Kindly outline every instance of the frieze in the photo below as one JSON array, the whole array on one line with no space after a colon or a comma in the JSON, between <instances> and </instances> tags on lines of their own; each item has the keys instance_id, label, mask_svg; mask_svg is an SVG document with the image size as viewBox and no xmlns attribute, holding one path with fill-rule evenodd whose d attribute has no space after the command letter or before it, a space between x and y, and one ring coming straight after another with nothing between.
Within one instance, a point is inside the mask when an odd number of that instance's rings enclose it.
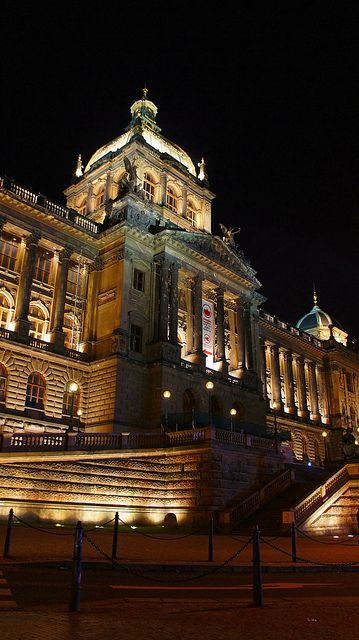
<instances>
[{"instance_id":1,"label":"frieze","mask_svg":"<svg viewBox=\"0 0 359 640\"><path fill-rule=\"evenodd\" d=\"M103 305L104 304L111 302L116 298L116 288L112 289L104 292L103 293L98 295L98 305L99 307Z\"/></svg>"}]
</instances>

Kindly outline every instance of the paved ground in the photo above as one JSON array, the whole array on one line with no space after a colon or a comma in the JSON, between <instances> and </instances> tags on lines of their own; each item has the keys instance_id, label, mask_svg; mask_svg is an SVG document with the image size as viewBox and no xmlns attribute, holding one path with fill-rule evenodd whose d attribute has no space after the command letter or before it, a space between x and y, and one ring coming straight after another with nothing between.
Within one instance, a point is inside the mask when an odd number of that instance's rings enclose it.
<instances>
[{"instance_id":1,"label":"paved ground","mask_svg":"<svg viewBox=\"0 0 359 640\"><path fill-rule=\"evenodd\" d=\"M353 596L326 596L321 592L315 597L304 600L298 591L293 590L293 595L266 594L264 608L253 608L244 599L228 598L222 601L214 596L174 600L167 593L164 597L142 598L117 597L110 600L104 599L101 590L95 602L82 602L80 613L67 613L62 602L50 606L39 603L33 610L26 610L22 603L17 611L2 611L0 619L0 640L43 640L44 636L64 640L111 640L115 637L137 640L180 640L190 640L205 635L206 639L274 640L353 640L359 637L358 577L356 572L353 576ZM181 532L174 534L155 534L155 538L145 537L134 531L127 533L119 532L119 560L126 564L159 565L163 568L172 564L180 566L197 565L208 568L208 539L203 535L195 535L183 538ZM10 558L4 561L2 568L5 575L7 566L33 563L44 562L69 563L72 557L73 539L70 531L65 529L39 531L25 527L14 527ZM298 538L298 556L304 558L306 568L314 568L312 563L347 563L353 567L359 566L359 546L356 539L327 540L320 542ZM270 539L262 547L262 558L265 565L275 568L291 567L290 540L286 538ZM217 535L214 542L215 564L224 562L237 553L247 538ZM107 555L111 554L112 530L97 529L87 535ZM84 546L84 560L91 562L106 560L86 539ZM251 545L228 563L238 567L251 564ZM0 528L0 553L3 546L5 527Z\"/></svg>"}]
</instances>

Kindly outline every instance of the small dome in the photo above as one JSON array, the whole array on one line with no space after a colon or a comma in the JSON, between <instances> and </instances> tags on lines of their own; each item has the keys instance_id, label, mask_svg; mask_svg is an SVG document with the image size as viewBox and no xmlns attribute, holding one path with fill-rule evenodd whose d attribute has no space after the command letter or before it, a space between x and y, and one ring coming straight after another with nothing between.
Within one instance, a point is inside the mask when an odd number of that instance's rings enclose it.
<instances>
[{"instance_id":1,"label":"small dome","mask_svg":"<svg viewBox=\"0 0 359 640\"><path fill-rule=\"evenodd\" d=\"M185 151L175 144L169 141L160 134L161 129L156 122L157 108L155 104L147 99L147 89L144 89L142 99L136 101L131 107L131 111L132 119L129 127L126 132L114 140L102 147L93 154L86 166L85 173L88 172L93 164L99 161L110 153L116 152L129 143L131 139L136 133L140 132L146 143L158 151L162 154L166 154L175 160L183 166L194 176L196 176L196 171L193 162Z\"/></svg>"},{"instance_id":2,"label":"small dome","mask_svg":"<svg viewBox=\"0 0 359 640\"><path fill-rule=\"evenodd\" d=\"M320 328L329 328L333 323L331 317L327 313L322 310L316 305L314 305L311 311L302 317L297 324L296 327L301 330L306 331L313 329Z\"/></svg>"}]
</instances>

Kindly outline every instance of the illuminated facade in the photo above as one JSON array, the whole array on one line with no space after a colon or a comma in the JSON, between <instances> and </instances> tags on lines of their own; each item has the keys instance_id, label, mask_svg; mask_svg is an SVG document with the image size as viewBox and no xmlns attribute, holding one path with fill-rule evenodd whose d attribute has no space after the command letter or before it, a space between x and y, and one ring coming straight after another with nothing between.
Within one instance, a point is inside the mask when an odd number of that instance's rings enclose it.
<instances>
[{"instance_id":1,"label":"illuminated facade","mask_svg":"<svg viewBox=\"0 0 359 640\"><path fill-rule=\"evenodd\" d=\"M131 124L122 135L96 152L84 168L79 156L72 185L65 191L67 206L61 206L2 177L0 185L1 244L0 251L0 418L3 431L53 432L79 426L89 432L131 432L159 430L160 426L178 430L210 424L238 429L268 428L290 432L295 456L320 464L326 455L322 430L328 431L327 456L340 457L340 429L358 426L359 396L359 356L346 346L346 333L316 306L295 328L259 310L264 301L255 272L234 242L235 230L223 228L222 238L211 234L211 193L203 159L198 172L186 152L163 137L156 121L157 109L144 92L143 97L131 106ZM204 386L209 379L214 383L211 391ZM164 390L170 390L170 397L163 397Z\"/></svg>"}]
</instances>

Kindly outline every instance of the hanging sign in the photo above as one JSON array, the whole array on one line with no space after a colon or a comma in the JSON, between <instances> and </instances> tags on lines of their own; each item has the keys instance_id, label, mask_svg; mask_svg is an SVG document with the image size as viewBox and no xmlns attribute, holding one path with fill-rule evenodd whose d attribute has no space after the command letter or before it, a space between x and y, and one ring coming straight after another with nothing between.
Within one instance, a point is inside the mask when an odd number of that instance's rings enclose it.
<instances>
[{"instance_id":1,"label":"hanging sign","mask_svg":"<svg viewBox=\"0 0 359 640\"><path fill-rule=\"evenodd\" d=\"M214 304L205 300L202 300L202 349L206 356L213 357L214 331Z\"/></svg>"}]
</instances>

